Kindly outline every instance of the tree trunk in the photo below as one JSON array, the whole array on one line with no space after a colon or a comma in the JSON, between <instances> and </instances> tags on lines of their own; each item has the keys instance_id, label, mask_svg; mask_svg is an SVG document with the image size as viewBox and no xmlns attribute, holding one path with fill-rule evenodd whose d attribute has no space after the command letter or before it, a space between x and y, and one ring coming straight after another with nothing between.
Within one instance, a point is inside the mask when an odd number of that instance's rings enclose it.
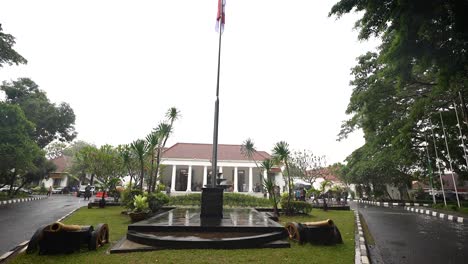
<instances>
[{"instance_id":1,"label":"tree trunk","mask_svg":"<svg viewBox=\"0 0 468 264\"><path fill-rule=\"evenodd\" d=\"M460 103L460 107L461 105L463 119L466 126L468 127L468 113L462 91L459 91Z\"/></svg>"},{"instance_id":2,"label":"tree trunk","mask_svg":"<svg viewBox=\"0 0 468 264\"><path fill-rule=\"evenodd\" d=\"M287 210L286 214L289 215L291 215L291 205L290 203L292 195L291 184L291 177L289 171L289 166L287 161L285 161L286 168L288 176L288 187L287 185L288 191L288 197L287 206Z\"/></svg>"}]
</instances>

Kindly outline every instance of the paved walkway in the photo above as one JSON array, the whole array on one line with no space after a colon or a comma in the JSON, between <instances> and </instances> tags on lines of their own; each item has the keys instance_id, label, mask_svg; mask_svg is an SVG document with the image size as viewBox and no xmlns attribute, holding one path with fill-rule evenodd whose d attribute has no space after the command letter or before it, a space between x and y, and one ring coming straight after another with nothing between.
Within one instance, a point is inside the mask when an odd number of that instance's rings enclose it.
<instances>
[{"instance_id":1,"label":"paved walkway","mask_svg":"<svg viewBox=\"0 0 468 264\"><path fill-rule=\"evenodd\" d=\"M451 222L437 218L428 215L418 214L406 211L402 208L388 208L359 204L359 211L363 216L375 241L375 246L369 246L372 263L400 264L409 263L467 263L468 257L468 225Z\"/></svg>"},{"instance_id":2,"label":"paved walkway","mask_svg":"<svg viewBox=\"0 0 468 264\"><path fill-rule=\"evenodd\" d=\"M0 206L0 255L10 250L18 244L26 240L29 240L34 233L39 227L53 222L76 208L87 205L88 201L84 201L83 198L79 198L69 195L53 195L47 199L20 203L9 204Z\"/></svg>"}]
</instances>

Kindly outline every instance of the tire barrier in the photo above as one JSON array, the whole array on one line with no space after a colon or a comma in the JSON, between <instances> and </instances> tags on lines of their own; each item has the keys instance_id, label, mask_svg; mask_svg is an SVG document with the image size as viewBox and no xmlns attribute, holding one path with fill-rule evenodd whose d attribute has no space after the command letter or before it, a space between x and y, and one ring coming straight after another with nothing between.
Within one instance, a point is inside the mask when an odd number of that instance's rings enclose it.
<instances>
[{"instance_id":1,"label":"tire barrier","mask_svg":"<svg viewBox=\"0 0 468 264\"><path fill-rule=\"evenodd\" d=\"M60 222L54 222L56 223L39 228L34 234L30 240L26 252L29 254L39 251L39 254L46 254L69 253L80 250L82 244L87 244L89 250L95 250L99 247L109 242L109 229L107 224L98 224L95 229L91 226L67 225Z\"/></svg>"},{"instance_id":2,"label":"tire barrier","mask_svg":"<svg viewBox=\"0 0 468 264\"><path fill-rule=\"evenodd\" d=\"M316 222L309 222L301 223L291 222L286 224L286 228L289 234L290 239L298 242L302 244L307 243L329 245L339 244L343 243L343 241L339 230L333 222L332 220L328 219L327 220Z\"/></svg>"}]
</instances>

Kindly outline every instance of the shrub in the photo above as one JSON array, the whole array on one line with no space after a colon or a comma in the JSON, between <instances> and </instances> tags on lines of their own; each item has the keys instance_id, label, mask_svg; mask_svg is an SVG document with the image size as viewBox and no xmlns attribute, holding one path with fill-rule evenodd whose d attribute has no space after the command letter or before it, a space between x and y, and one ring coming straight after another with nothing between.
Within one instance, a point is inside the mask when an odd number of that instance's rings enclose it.
<instances>
[{"instance_id":1,"label":"shrub","mask_svg":"<svg viewBox=\"0 0 468 264\"><path fill-rule=\"evenodd\" d=\"M149 208L153 213L158 211L158 210L162 208L162 206L168 203L169 203L169 198L166 194L159 192L155 193L151 193L147 195Z\"/></svg>"},{"instance_id":2,"label":"shrub","mask_svg":"<svg viewBox=\"0 0 468 264\"><path fill-rule=\"evenodd\" d=\"M134 201L133 203L134 207L134 211L137 212L143 212L148 210L148 204L147 197L143 195L139 194L141 195L137 195L134 197Z\"/></svg>"},{"instance_id":3,"label":"shrub","mask_svg":"<svg viewBox=\"0 0 468 264\"><path fill-rule=\"evenodd\" d=\"M265 198L260 198L244 194L238 193L224 193L223 202L224 206L239 207L271 207L271 201ZM201 193L195 193L191 194L178 196L171 196L169 199L169 204L172 205L197 206L200 206L201 200Z\"/></svg>"},{"instance_id":4,"label":"shrub","mask_svg":"<svg viewBox=\"0 0 468 264\"><path fill-rule=\"evenodd\" d=\"M122 193L122 205L127 208L130 209L134 209L134 200L135 196L144 194L139 190L135 189L126 188Z\"/></svg>"},{"instance_id":5,"label":"shrub","mask_svg":"<svg viewBox=\"0 0 468 264\"><path fill-rule=\"evenodd\" d=\"M291 200L290 203L291 209L293 214L300 214L298 213L309 214L312 210L312 204L302 201L297 201ZM282 199L281 202L282 209L287 207L287 199Z\"/></svg>"}]
</instances>

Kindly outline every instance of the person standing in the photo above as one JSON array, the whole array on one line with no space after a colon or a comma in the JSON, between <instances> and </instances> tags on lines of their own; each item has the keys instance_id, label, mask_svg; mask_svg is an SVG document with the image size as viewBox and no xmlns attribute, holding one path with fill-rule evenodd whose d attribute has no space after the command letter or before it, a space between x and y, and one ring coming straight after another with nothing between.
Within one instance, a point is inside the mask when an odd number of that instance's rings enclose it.
<instances>
[{"instance_id":1,"label":"person standing","mask_svg":"<svg viewBox=\"0 0 468 264\"><path fill-rule=\"evenodd\" d=\"M52 186L50 186L47 193L47 196L50 196L52 192Z\"/></svg>"}]
</instances>

